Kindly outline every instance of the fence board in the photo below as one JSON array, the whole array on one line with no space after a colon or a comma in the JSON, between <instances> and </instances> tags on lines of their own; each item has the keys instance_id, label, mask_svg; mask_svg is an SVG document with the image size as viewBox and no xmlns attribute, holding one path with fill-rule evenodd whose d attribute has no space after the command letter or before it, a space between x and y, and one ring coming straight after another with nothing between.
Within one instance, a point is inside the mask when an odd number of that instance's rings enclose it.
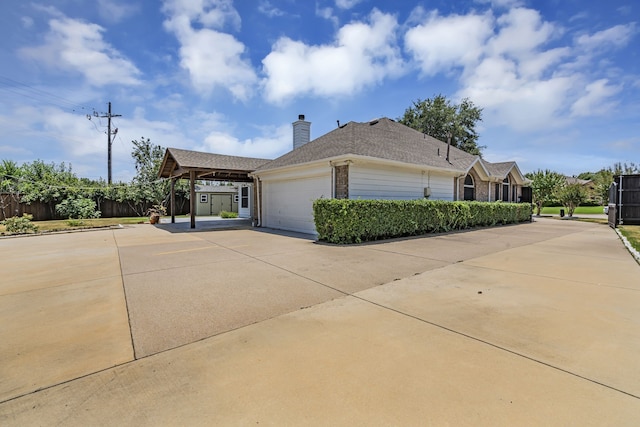
<instances>
[{"instance_id":1,"label":"fence board","mask_svg":"<svg viewBox=\"0 0 640 427\"><path fill-rule=\"evenodd\" d=\"M33 220L42 221L56 219L65 219L55 213L55 203L47 203L35 202L28 204L19 202L14 194L0 193L0 220L15 216L21 216L25 213L33 215ZM99 203L98 208L101 212L101 217L105 218L126 217L138 216L138 213L126 202L119 202L111 200L103 200ZM187 214L189 210L189 204L187 199L176 196L176 205L177 206L176 215L182 215ZM151 204L147 204L142 211L145 211L152 206Z\"/></svg>"}]
</instances>

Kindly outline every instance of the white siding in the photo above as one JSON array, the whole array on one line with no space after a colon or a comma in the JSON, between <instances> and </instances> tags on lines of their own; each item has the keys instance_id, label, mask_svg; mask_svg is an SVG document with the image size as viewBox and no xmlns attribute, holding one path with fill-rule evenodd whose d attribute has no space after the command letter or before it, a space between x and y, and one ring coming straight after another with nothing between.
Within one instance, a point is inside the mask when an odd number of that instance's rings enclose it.
<instances>
[{"instance_id":1,"label":"white siding","mask_svg":"<svg viewBox=\"0 0 640 427\"><path fill-rule=\"evenodd\" d=\"M263 215L262 222L265 227L288 230L311 234L316 234L312 206L314 200L322 197L331 198L331 175L326 175L314 177L263 182Z\"/></svg>"},{"instance_id":2,"label":"white siding","mask_svg":"<svg viewBox=\"0 0 640 427\"><path fill-rule=\"evenodd\" d=\"M419 199L424 198L424 188L429 186L431 193L430 200L453 200L454 182L453 177L440 174L429 171L409 170L399 168L368 165L351 164L349 170L349 199L400 199L404 200Z\"/></svg>"}]
</instances>

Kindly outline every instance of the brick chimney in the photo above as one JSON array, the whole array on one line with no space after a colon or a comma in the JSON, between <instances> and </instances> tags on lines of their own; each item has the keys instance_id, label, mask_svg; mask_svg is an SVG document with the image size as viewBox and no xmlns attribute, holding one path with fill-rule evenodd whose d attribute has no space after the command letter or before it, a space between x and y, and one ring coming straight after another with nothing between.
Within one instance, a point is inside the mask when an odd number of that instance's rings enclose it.
<instances>
[{"instance_id":1,"label":"brick chimney","mask_svg":"<svg viewBox=\"0 0 640 427\"><path fill-rule=\"evenodd\" d=\"M310 141L310 127L311 123L305 120L305 116L301 114L298 116L298 120L292 123L293 129L293 148L294 150L302 146Z\"/></svg>"}]
</instances>

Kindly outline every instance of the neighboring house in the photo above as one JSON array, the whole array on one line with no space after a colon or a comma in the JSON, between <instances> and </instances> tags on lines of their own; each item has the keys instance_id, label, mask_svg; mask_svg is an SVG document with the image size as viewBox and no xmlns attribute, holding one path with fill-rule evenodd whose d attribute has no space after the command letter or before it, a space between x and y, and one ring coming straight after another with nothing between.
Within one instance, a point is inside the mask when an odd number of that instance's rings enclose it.
<instances>
[{"instance_id":1,"label":"neighboring house","mask_svg":"<svg viewBox=\"0 0 640 427\"><path fill-rule=\"evenodd\" d=\"M310 123L301 115L293 125L293 150L274 160L256 159L197 152L168 148L160 172L161 177L176 179L189 177L192 194L196 200L196 180L226 181L239 183L240 216L252 216L256 225L273 228L315 234L312 206L314 200L322 198L373 199L409 199L501 201L510 202L531 201L530 183L522 174L515 162L491 163L387 118L383 118L364 123L350 122L310 142ZM203 202L204 190L199 201L192 200L192 212L203 213L210 198ZM195 229L195 215L191 215L191 227Z\"/></svg>"},{"instance_id":2,"label":"neighboring house","mask_svg":"<svg viewBox=\"0 0 640 427\"><path fill-rule=\"evenodd\" d=\"M565 176L565 182L569 185L573 184L577 184L581 185L584 189L586 193L588 200L599 203L602 202L596 200L597 196L596 183L592 180L586 180L573 177Z\"/></svg>"},{"instance_id":3,"label":"neighboring house","mask_svg":"<svg viewBox=\"0 0 640 427\"><path fill-rule=\"evenodd\" d=\"M263 165L250 174L256 179L259 196L256 215L261 226L315 234L312 207L313 200L320 198L376 199L397 199L408 200L425 198L443 200L514 201L530 201L529 181L524 177L515 162L491 163L447 144L387 118L383 118L364 123L350 122L314 140L309 142L310 124L301 116L293 124L294 150Z\"/></svg>"}]
</instances>

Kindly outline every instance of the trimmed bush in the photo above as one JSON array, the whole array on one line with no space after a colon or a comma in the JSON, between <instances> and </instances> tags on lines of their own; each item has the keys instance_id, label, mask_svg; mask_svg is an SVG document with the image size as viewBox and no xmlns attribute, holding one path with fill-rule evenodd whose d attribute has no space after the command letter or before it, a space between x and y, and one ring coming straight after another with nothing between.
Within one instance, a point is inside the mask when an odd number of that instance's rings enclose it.
<instances>
[{"instance_id":1,"label":"trimmed bush","mask_svg":"<svg viewBox=\"0 0 640 427\"><path fill-rule=\"evenodd\" d=\"M318 199L313 203L314 219L319 240L335 243L344 244L398 237L465 229L474 227L530 221L532 212L532 205L524 203L480 202L460 202L421 200L360 200L338 199Z\"/></svg>"},{"instance_id":2,"label":"trimmed bush","mask_svg":"<svg viewBox=\"0 0 640 427\"><path fill-rule=\"evenodd\" d=\"M236 218L238 217L238 213L234 212L225 211L221 211L220 213L220 217L223 218Z\"/></svg>"}]
</instances>

